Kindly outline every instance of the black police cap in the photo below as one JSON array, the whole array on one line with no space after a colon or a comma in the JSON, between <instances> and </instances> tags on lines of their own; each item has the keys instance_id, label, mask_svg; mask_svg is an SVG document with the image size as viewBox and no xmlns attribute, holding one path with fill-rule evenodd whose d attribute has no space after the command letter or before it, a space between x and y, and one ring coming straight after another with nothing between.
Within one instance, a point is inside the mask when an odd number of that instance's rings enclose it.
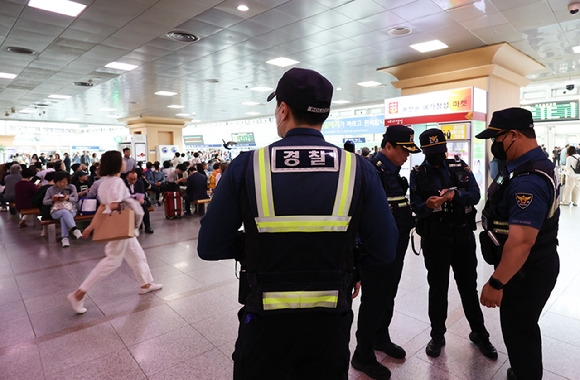
<instances>
[{"instance_id":1,"label":"black police cap","mask_svg":"<svg viewBox=\"0 0 580 380\"><path fill-rule=\"evenodd\" d=\"M333 86L326 78L319 73L313 70L298 68L292 68L285 73L279 81L275 91L268 96L267 101L271 101L275 96L278 101L283 101L293 109L320 114L329 113L333 92Z\"/></svg>"},{"instance_id":2,"label":"black police cap","mask_svg":"<svg viewBox=\"0 0 580 380\"><path fill-rule=\"evenodd\" d=\"M443 153L447 151L445 134L439 129L435 128L431 128L423 132L419 137L421 148L425 154Z\"/></svg>"},{"instance_id":3,"label":"black police cap","mask_svg":"<svg viewBox=\"0 0 580 380\"><path fill-rule=\"evenodd\" d=\"M387 142L398 145L411 153L420 153L421 151L414 142L414 132L409 126L403 125L391 125L387 127L386 132L383 136L383 141L381 145L384 147Z\"/></svg>"},{"instance_id":4,"label":"black police cap","mask_svg":"<svg viewBox=\"0 0 580 380\"><path fill-rule=\"evenodd\" d=\"M513 107L494 112L490 123L487 129L476 135L476 138L482 139L486 139L494 137L505 131L512 130L519 130L534 129L532 114L529 110L517 107Z\"/></svg>"}]
</instances>

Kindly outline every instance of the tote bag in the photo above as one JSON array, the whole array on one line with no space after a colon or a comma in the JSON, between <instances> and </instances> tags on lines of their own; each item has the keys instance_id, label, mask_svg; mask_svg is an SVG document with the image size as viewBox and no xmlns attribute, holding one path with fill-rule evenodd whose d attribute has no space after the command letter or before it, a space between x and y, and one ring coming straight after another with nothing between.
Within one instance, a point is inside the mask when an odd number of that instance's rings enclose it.
<instances>
[{"instance_id":1,"label":"tote bag","mask_svg":"<svg viewBox=\"0 0 580 380\"><path fill-rule=\"evenodd\" d=\"M95 214L95 228L93 232L93 241L105 242L130 238L135 237L135 213L131 208L127 208L120 211L114 211L110 213L99 213Z\"/></svg>"}]
</instances>

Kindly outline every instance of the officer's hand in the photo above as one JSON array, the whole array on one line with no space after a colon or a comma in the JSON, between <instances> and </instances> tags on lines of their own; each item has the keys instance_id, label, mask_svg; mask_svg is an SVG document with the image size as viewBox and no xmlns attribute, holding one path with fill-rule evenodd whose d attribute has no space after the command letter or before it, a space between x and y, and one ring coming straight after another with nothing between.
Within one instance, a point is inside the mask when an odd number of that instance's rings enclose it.
<instances>
[{"instance_id":1,"label":"officer's hand","mask_svg":"<svg viewBox=\"0 0 580 380\"><path fill-rule=\"evenodd\" d=\"M440 191L440 193L441 197L445 199L445 201L451 201L454 197L455 192L454 190L444 189Z\"/></svg>"},{"instance_id":2,"label":"officer's hand","mask_svg":"<svg viewBox=\"0 0 580 380\"><path fill-rule=\"evenodd\" d=\"M487 283L483 287L481 294L480 300L481 304L487 307L491 308L500 307L503 296L503 290L497 290L493 288Z\"/></svg>"},{"instance_id":3,"label":"officer's hand","mask_svg":"<svg viewBox=\"0 0 580 380\"><path fill-rule=\"evenodd\" d=\"M445 201L445 199L444 197L432 196L430 197L429 197L425 203L425 204L428 208L433 209L440 207Z\"/></svg>"},{"instance_id":4,"label":"officer's hand","mask_svg":"<svg viewBox=\"0 0 580 380\"><path fill-rule=\"evenodd\" d=\"M356 282L354 286L354 291L352 297L352 299L355 299L358 295L360 290L361 284L360 280L359 282Z\"/></svg>"}]
</instances>

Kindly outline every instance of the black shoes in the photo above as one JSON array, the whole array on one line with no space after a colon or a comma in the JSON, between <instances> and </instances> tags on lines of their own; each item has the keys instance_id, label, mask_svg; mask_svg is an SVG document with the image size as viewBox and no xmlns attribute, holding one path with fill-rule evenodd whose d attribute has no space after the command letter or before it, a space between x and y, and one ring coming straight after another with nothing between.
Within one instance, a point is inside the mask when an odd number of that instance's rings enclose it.
<instances>
[{"instance_id":1,"label":"black shoes","mask_svg":"<svg viewBox=\"0 0 580 380\"><path fill-rule=\"evenodd\" d=\"M365 374L369 377L373 379L380 380L386 380L391 378L391 374L390 370L386 367L382 365L374 358L368 361L361 360L355 350L351 363L353 368Z\"/></svg>"},{"instance_id":2,"label":"black shoes","mask_svg":"<svg viewBox=\"0 0 580 380\"><path fill-rule=\"evenodd\" d=\"M388 355L389 356L396 359L403 359L406 357L406 353L404 349L396 344L395 344L391 342L385 342L383 343L375 344L373 347L374 350L381 351Z\"/></svg>"},{"instance_id":3,"label":"black shoes","mask_svg":"<svg viewBox=\"0 0 580 380\"><path fill-rule=\"evenodd\" d=\"M476 332L471 332L469 335L469 339L478 347L482 354L492 360L498 360L498 355L497 351L495 348L490 342L488 338L481 338Z\"/></svg>"},{"instance_id":4,"label":"black shoes","mask_svg":"<svg viewBox=\"0 0 580 380\"><path fill-rule=\"evenodd\" d=\"M435 358L440 356L441 350L442 347L445 346L445 338L437 339L432 338L426 347L426 354L431 357Z\"/></svg>"},{"instance_id":5,"label":"black shoes","mask_svg":"<svg viewBox=\"0 0 580 380\"><path fill-rule=\"evenodd\" d=\"M507 379L510 380L517 380L517 378L512 368L508 368L507 371Z\"/></svg>"},{"instance_id":6,"label":"black shoes","mask_svg":"<svg viewBox=\"0 0 580 380\"><path fill-rule=\"evenodd\" d=\"M144 232L147 234L151 234L154 233L154 230L150 228L146 228Z\"/></svg>"}]
</instances>

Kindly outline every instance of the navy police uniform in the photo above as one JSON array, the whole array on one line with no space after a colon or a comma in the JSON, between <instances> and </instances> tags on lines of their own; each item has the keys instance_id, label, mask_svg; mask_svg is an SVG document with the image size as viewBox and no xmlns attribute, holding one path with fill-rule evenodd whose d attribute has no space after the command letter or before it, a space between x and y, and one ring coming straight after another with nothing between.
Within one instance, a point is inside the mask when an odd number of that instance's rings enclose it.
<instances>
[{"instance_id":1,"label":"navy police uniform","mask_svg":"<svg viewBox=\"0 0 580 380\"><path fill-rule=\"evenodd\" d=\"M502 331L513 373L517 379L542 379L542 360L541 336L538 321L541 313L555 285L559 270L559 258L557 252L557 236L559 216L559 190L558 175L553 164L539 146L507 163L507 168L500 172L488 190L488 198L484 209L482 222L484 230L480 235L482 252L486 261L497 267L501 258L503 247L509 235L509 225L529 226L540 231L525 263L519 271L503 288L503 297L500 308L500 314ZM495 111L489 128L476 137L481 138L493 137L507 128L524 129L534 127L530 112L517 108Z\"/></svg>"},{"instance_id":2,"label":"navy police uniform","mask_svg":"<svg viewBox=\"0 0 580 380\"><path fill-rule=\"evenodd\" d=\"M448 304L449 270L452 267L465 314L473 334L476 333L479 340L488 342L489 334L484 325L484 318L478 301L476 244L474 235L476 211L474 207L480 199L480 192L473 174L467 165L457 157L450 159L443 159L438 168L428 162L430 154L440 154L444 158L447 150L444 135L439 129L429 129L420 135L421 148L427 156L426 161L411 171L410 181L412 210L417 214L417 231L421 238L421 245L425 260L425 265L428 272L429 294L429 313L432 342L437 343L439 347L445 344L444 338ZM430 196L440 196L440 190L455 188L455 193L451 202L445 202L437 209L430 209L424 204Z\"/></svg>"},{"instance_id":3,"label":"navy police uniform","mask_svg":"<svg viewBox=\"0 0 580 380\"><path fill-rule=\"evenodd\" d=\"M395 260L391 263L383 266L361 267L362 287L362 296L358 319L356 356L363 362L372 362L376 361L372 348L386 352L393 357L404 358L405 354L404 350L397 346L394 350L388 329L393 317L395 299L402 272L405 256L409 241L410 232L416 223L406 195L409 187L407 179L400 176L400 166L396 166L381 150L370 161L379 174L387 199L391 211L395 219L399 234L399 238L397 243ZM388 127L383 137L382 149L388 141L393 147L397 145L411 153L420 153L421 151L413 142L414 134L411 128L401 125L393 125Z\"/></svg>"},{"instance_id":4,"label":"navy police uniform","mask_svg":"<svg viewBox=\"0 0 580 380\"><path fill-rule=\"evenodd\" d=\"M239 333L234 355L234 379L309 378L347 379L350 330L352 323L351 297L354 279L354 242L357 232L367 248L365 262L383 265L393 260L397 232L376 172L366 160L326 142L318 130L311 128L295 128L287 131L283 139L266 147L237 157L223 174L200 228L198 244L198 254L204 260L236 259L242 263L239 300L244 305L239 312ZM300 107L300 102L288 94L289 87L295 86L302 100L313 102L319 88L312 89L312 80L319 87L321 77L331 86L320 74L304 69L291 69L281 79L276 90L277 102L286 102L291 107ZM315 104L313 113L329 108L332 88L325 104ZM243 222L244 232L238 231Z\"/></svg>"}]
</instances>

